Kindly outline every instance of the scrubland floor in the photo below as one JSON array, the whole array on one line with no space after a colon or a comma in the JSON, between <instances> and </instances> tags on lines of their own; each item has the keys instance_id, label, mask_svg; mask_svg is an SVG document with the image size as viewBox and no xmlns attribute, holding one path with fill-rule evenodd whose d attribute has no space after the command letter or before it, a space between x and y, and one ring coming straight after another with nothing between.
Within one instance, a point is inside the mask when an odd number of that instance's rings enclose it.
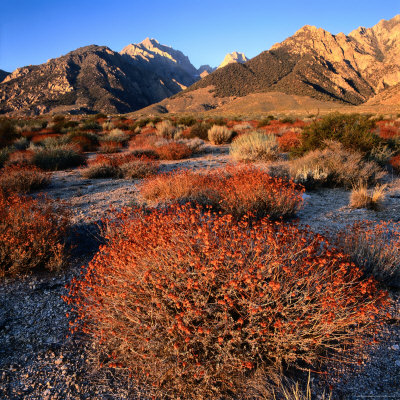
<instances>
[{"instance_id":1,"label":"scrubland floor","mask_svg":"<svg viewBox=\"0 0 400 400\"><path fill-rule=\"evenodd\" d=\"M83 179L78 169L53 173L51 185L45 192L49 197L63 200L72 211L75 229L74 240L75 245L68 269L55 275L43 273L15 281L9 280L6 285L0 286L0 399L35 399L39 400L64 399L126 399L130 394L130 387L123 377L113 377L111 372L92 371L89 363L90 351L77 337L68 337L68 322L65 316L68 307L60 297L66 293L65 284L80 271L81 267L90 260L98 245L98 235L96 224L112 208L118 208L139 202L136 187L139 181L100 179ZM395 293L397 308L394 312L394 317L387 326L379 344L371 350L371 359L352 372L346 365L342 366L346 373L334 383L334 399L357 399L361 398L400 399L400 295ZM349 191L341 189L325 189L307 192L304 197L304 206L293 222L310 226L313 230L322 233L328 230L338 230L357 220L391 220L400 221L400 178L389 177L385 204L381 211L354 210L349 207ZM209 146L206 153L187 160L162 162L161 171L169 171L178 168L214 168L223 166L231 161L226 146L215 147Z\"/></svg>"}]
</instances>

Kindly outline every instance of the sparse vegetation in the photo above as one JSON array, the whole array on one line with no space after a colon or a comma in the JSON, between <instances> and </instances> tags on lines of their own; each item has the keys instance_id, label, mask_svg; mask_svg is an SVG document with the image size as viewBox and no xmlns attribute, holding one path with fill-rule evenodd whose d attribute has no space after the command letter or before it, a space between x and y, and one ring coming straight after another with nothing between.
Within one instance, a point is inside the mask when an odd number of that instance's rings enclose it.
<instances>
[{"instance_id":1,"label":"sparse vegetation","mask_svg":"<svg viewBox=\"0 0 400 400\"><path fill-rule=\"evenodd\" d=\"M34 165L44 170L59 170L63 169L76 167L83 164L85 160L82 154L80 154L74 146L68 145L60 145L53 147L45 147L43 148L39 147L34 149L33 160Z\"/></svg>"},{"instance_id":2,"label":"sparse vegetation","mask_svg":"<svg viewBox=\"0 0 400 400\"><path fill-rule=\"evenodd\" d=\"M354 187L351 193L350 198L350 206L354 208L365 208L373 210L378 210L382 208L382 204L385 198L384 189L385 191L385 186L376 186L373 190L369 191L367 186L364 182L360 182L357 186Z\"/></svg>"}]
</instances>

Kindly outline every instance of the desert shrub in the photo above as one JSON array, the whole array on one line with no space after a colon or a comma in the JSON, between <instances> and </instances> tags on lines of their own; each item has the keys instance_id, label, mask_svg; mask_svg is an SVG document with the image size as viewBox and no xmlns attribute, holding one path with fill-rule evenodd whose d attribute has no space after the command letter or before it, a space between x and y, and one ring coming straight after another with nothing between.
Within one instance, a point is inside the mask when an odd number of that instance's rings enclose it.
<instances>
[{"instance_id":1,"label":"desert shrub","mask_svg":"<svg viewBox=\"0 0 400 400\"><path fill-rule=\"evenodd\" d=\"M108 134L104 135L103 135L99 138L101 142L111 142L124 144L125 143L130 139L129 134L118 128L116 128L111 130Z\"/></svg>"},{"instance_id":2,"label":"desert shrub","mask_svg":"<svg viewBox=\"0 0 400 400\"><path fill-rule=\"evenodd\" d=\"M335 244L341 250L351 255L352 260L358 267L362 269L367 276L372 276L379 281L384 283L389 286L400 288L400 223L396 222L383 222L376 223L369 221L362 221L349 226L337 235Z\"/></svg>"},{"instance_id":3,"label":"desert shrub","mask_svg":"<svg viewBox=\"0 0 400 400\"><path fill-rule=\"evenodd\" d=\"M350 195L350 206L353 208L365 208L373 210L379 210L382 206L385 196L384 192L385 186L376 186L373 190L369 190L365 183L361 182L361 183L354 187L353 188Z\"/></svg>"},{"instance_id":4,"label":"desert shrub","mask_svg":"<svg viewBox=\"0 0 400 400\"><path fill-rule=\"evenodd\" d=\"M68 135L68 141L78 146L79 146L80 150L85 152L90 151L96 151L99 145L99 137L95 134L87 132L73 132Z\"/></svg>"},{"instance_id":5,"label":"desert shrub","mask_svg":"<svg viewBox=\"0 0 400 400\"><path fill-rule=\"evenodd\" d=\"M43 148L35 148L33 156L33 164L42 169L47 170L58 170L75 167L80 165L84 163L85 159L83 155L73 146L69 145L60 145L55 147Z\"/></svg>"},{"instance_id":6,"label":"desert shrub","mask_svg":"<svg viewBox=\"0 0 400 400\"><path fill-rule=\"evenodd\" d=\"M157 173L159 168L157 163L151 160L141 159L131 161L121 165L121 170L125 179L142 179Z\"/></svg>"},{"instance_id":7,"label":"desert shrub","mask_svg":"<svg viewBox=\"0 0 400 400\"><path fill-rule=\"evenodd\" d=\"M259 128L269 125L272 120L275 120L275 117L271 115L270 115L266 117L261 119L258 123L257 126Z\"/></svg>"},{"instance_id":8,"label":"desert shrub","mask_svg":"<svg viewBox=\"0 0 400 400\"><path fill-rule=\"evenodd\" d=\"M259 398L257 389L275 380L289 366L293 369L306 367L321 368L324 361L331 358L355 363L366 354L367 335L379 328L386 315L387 293L378 290L373 279L361 280L362 272L348 261L348 257L332 249L323 237L290 225L270 223L267 219L250 225L246 219L237 225L230 215L220 215L180 206L151 212L135 209L121 214L107 224L107 243L93 259L84 274L73 282L66 300L77 314L77 319L71 322L73 332L80 328L93 339L93 347L98 349L99 365L130 371L133 382L157 398L180 399L218 399Z\"/></svg>"},{"instance_id":9,"label":"desert shrub","mask_svg":"<svg viewBox=\"0 0 400 400\"><path fill-rule=\"evenodd\" d=\"M10 120L0 118L0 149L4 147L6 147L12 144L12 143L18 136L16 132L14 124L9 121Z\"/></svg>"},{"instance_id":10,"label":"desert shrub","mask_svg":"<svg viewBox=\"0 0 400 400\"><path fill-rule=\"evenodd\" d=\"M280 118L280 122L284 124L292 124L296 122L296 119L292 117L285 117L281 119Z\"/></svg>"},{"instance_id":11,"label":"desert shrub","mask_svg":"<svg viewBox=\"0 0 400 400\"><path fill-rule=\"evenodd\" d=\"M279 146L279 147L282 151L287 152L291 151L296 148L300 146L301 142L301 133L297 132L293 130L285 131L282 135L277 138Z\"/></svg>"},{"instance_id":12,"label":"desert shrub","mask_svg":"<svg viewBox=\"0 0 400 400\"><path fill-rule=\"evenodd\" d=\"M33 161L34 152L35 151L30 148L29 148L25 150L20 150L14 151L10 150L8 158L6 162L5 161L5 165L32 165Z\"/></svg>"},{"instance_id":13,"label":"desert shrub","mask_svg":"<svg viewBox=\"0 0 400 400\"><path fill-rule=\"evenodd\" d=\"M203 122L199 122L194 125L191 128L189 136L191 137L195 137L199 138L203 140L208 140L208 132L211 127L211 125L207 123Z\"/></svg>"},{"instance_id":14,"label":"desert shrub","mask_svg":"<svg viewBox=\"0 0 400 400\"><path fill-rule=\"evenodd\" d=\"M246 161L268 161L277 159L279 155L278 144L275 135L268 135L264 133L256 131L246 133L239 136L233 141L230 147L230 154L235 160Z\"/></svg>"},{"instance_id":15,"label":"desert shrub","mask_svg":"<svg viewBox=\"0 0 400 400\"><path fill-rule=\"evenodd\" d=\"M269 176L266 172L251 167L241 168L228 167L211 173L182 170L155 176L144 181L139 188L141 195L145 200L163 202L189 202L212 207L239 218L248 213L252 213L256 219L267 216L271 218L292 217L302 205L302 189L298 187L292 182Z\"/></svg>"},{"instance_id":16,"label":"desert shrub","mask_svg":"<svg viewBox=\"0 0 400 400\"><path fill-rule=\"evenodd\" d=\"M99 123L94 120L85 120L84 122L80 124L80 128L83 130L100 131L101 131L102 127Z\"/></svg>"},{"instance_id":17,"label":"desert shrub","mask_svg":"<svg viewBox=\"0 0 400 400\"><path fill-rule=\"evenodd\" d=\"M196 137L196 138L187 139L183 138L184 139L179 139L175 142L186 145L191 151L193 153L198 153L202 152L205 142L201 139Z\"/></svg>"},{"instance_id":18,"label":"desert shrub","mask_svg":"<svg viewBox=\"0 0 400 400\"><path fill-rule=\"evenodd\" d=\"M399 155L393 156L390 160L389 162L392 167L396 173L400 173L400 153Z\"/></svg>"},{"instance_id":19,"label":"desert shrub","mask_svg":"<svg viewBox=\"0 0 400 400\"><path fill-rule=\"evenodd\" d=\"M387 145L381 145L374 148L372 149L369 156L369 159L376 162L377 163L382 166L384 166L388 164L391 158L394 154L394 151Z\"/></svg>"},{"instance_id":20,"label":"desert shrub","mask_svg":"<svg viewBox=\"0 0 400 400\"><path fill-rule=\"evenodd\" d=\"M346 149L340 143L334 142L326 142L324 150L319 149L308 153L302 157L291 161L289 166L290 174L294 181L302 184L308 188L312 188L316 186L338 186L351 187L357 184L360 180L367 183L375 183L381 179L385 174L383 170L373 161L364 161L362 153ZM322 179L318 182L317 175Z\"/></svg>"},{"instance_id":21,"label":"desert shrub","mask_svg":"<svg viewBox=\"0 0 400 400\"><path fill-rule=\"evenodd\" d=\"M115 153L119 152L123 149L123 145L121 142L117 142L105 141L104 142L100 142L100 145L98 151L101 153Z\"/></svg>"},{"instance_id":22,"label":"desert shrub","mask_svg":"<svg viewBox=\"0 0 400 400\"><path fill-rule=\"evenodd\" d=\"M157 154L158 158L165 160L176 160L188 158L193 154L191 150L185 143L169 142L171 143L162 144L154 148L155 153Z\"/></svg>"},{"instance_id":23,"label":"desert shrub","mask_svg":"<svg viewBox=\"0 0 400 400\"><path fill-rule=\"evenodd\" d=\"M221 117L213 117L215 118L207 119L206 122L211 125L226 126L227 122L227 120L225 118Z\"/></svg>"},{"instance_id":24,"label":"desert shrub","mask_svg":"<svg viewBox=\"0 0 400 400\"><path fill-rule=\"evenodd\" d=\"M156 124L156 133L157 135L167 139L173 139L177 133L178 131L177 127L169 120L165 120Z\"/></svg>"},{"instance_id":25,"label":"desert shrub","mask_svg":"<svg viewBox=\"0 0 400 400\"><path fill-rule=\"evenodd\" d=\"M304 127L301 137L301 145L297 148L293 149L293 154L297 155L301 155L309 151L319 149L323 149L327 140L341 142L344 148L356 151L366 155L370 154L373 148L377 147L382 143L382 139L374 132L375 125L375 121L366 116L357 114L341 115L343 114L330 114L317 121L310 125Z\"/></svg>"},{"instance_id":26,"label":"desert shrub","mask_svg":"<svg viewBox=\"0 0 400 400\"><path fill-rule=\"evenodd\" d=\"M187 115L189 116L182 116L177 119L177 123L178 125L191 126L195 125L197 122L197 121L193 116Z\"/></svg>"},{"instance_id":27,"label":"desert shrub","mask_svg":"<svg viewBox=\"0 0 400 400\"><path fill-rule=\"evenodd\" d=\"M217 125L213 125L208 131L208 140L213 144L217 145L226 143L230 143L232 139L234 134L232 130L231 130L225 126Z\"/></svg>"},{"instance_id":28,"label":"desert shrub","mask_svg":"<svg viewBox=\"0 0 400 400\"><path fill-rule=\"evenodd\" d=\"M109 131L115 128L115 124L114 123L110 121L105 121L107 122L102 123L102 130L105 131Z\"/></svg>"},{"instance_id":29,"label":"desert shrub","mask_svg":"<svg viewBox=\"0 0 400 400\"><path fill-rule=\"evenodd\" d=\"M240 131L251 129L254 127L249 123L247 122L241 122L243 123L236 124L233 126L233 130L237 132Z\"/></svg>"},{"instance_id":30,"label":"desert shrub","mask_svg":"<svg viewBox=\"0 0 400 400\"><path fill-rule=\"evenodd\" d=\"M17 150L25 150L29 147L30 143L28 139L24 137L21 137L19 138L13 142L12 147Z\"/></svg>"},{"instance_id":31,"label":"desert shrub","mask_svg":"<svg viewBox=\"0 0 400 400\"><path fill-rule=\"evenodd\" d=\"M13 195L6 197L0 193L0 276L22 274L37 268L45 268L51 270L57 270L65 264L67 254L66 239L69 226L69 215L63 207L45 199L35 199Z\"/></svg>"},{"instance_id":32,"label":"desert shrub","mask_svg":"<svg viewBox=\"0 0 400 400\"><path fill-rule=\"evenodd\" d=\"M49 183L50 179L48 174L33 166L11 165L13 166L7 166L0 171L0 191L6 194L14 193L25 194L46 187Z\"/></svg>"},{"instance_id":33,"label":"desert shrub","mask_svg":"<svg viewBox=\"0 0 400 400\"><path fill-rule=\"evenodd\" d=\"M6 147L0 149L0 168L2 168L9 158L9 156L12 150L10 148Z\"/></svg>"},{"instance_id":34,"label":"desert shrub","mask_svg":"<svg viewBox=\"0 0 400 400\"><path fill-rule=\"evenodd\" d=\"M122 178L122 173L121 169L117 166L111 165L107 163L101 163L97 164L91 165L86 168L82 170L82 176L89 179L95 179L116 178Z\"/></svg>"},{"instance_id":35,"label":"desert shrub","mask_svg":"<svg viewBox=\"0 0 400 400\"><path fill-rule=\"evenodd\" d=\"M98 155L93 159L88 161L88 167L82 170L82 176L91 179L110 178L140 179L153 174L155 174L158 170L158 164L153 160L143 157L138 157L133 154L125 154L127 155L115 156L108 156Z\"/></svg>"}]
</instances>

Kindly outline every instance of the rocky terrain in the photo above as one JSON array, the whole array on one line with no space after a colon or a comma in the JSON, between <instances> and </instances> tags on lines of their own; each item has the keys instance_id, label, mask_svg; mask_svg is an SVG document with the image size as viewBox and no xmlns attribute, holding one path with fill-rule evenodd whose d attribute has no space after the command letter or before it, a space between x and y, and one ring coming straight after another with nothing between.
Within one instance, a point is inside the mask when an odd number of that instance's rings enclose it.
<instances>
[{"instance_id":1,"label":"rocky terrain","mask_svg":"<svg viewBox=\"0 0 400 400\"><path fill-rule=\"evenodd\" d=\"M174 105L183 97L189 98L194 107L199 109L202 103L213 104L215 108L234 100L258 93L281 93L291 96L303 96L325 102L325 107L330 108L329 104L335 102L344 106L361 105L370 100L370 104L380 104L380 99L385 99L385 104L399 104L395 96L385 96L386 91L400 82L400 70L398 61L400 56L400 15L388 21L383 20L371 28L359 28L347 35L341 33L334 35L322 29L311 26L304 26L291 37L244 63L232 63L208 76L172 98L165 100L162 104L167 110L186 111L188 106L186 101L185 109ZM202 88L209 88L208 101L197 102L197 91ZM248 112L250 109L244 108L241 112Z\"/></svg>"},{"instance_id":2,"label":"rocky terrain","mask_svg":"<svg viewBox=\"0 0 400 400\"><path fill-rule=\"evenodd\" d=\"M181 52L160 44L154 39L147 39L136 45L130 44L119 53L106 47L93 45L77 49L64 56L50 60L44 64L19 68L7 76L0 71L0 82L4 79L0 87L0 114L11 113L34 115L50 112L86 113L91 112L123 113L135 110L157 102L178 92L200 79L200 73Z\"/></svg>"},{"instance_id":3,"label":"rocky terrain","mask_svg":"<svg viewBox=\"0 0 400 400\"><path fill-rule=\"evenodd\" d=\"M225 56L225 57L223 61L218 67L218 68L222 68L229 64L236 63L244 63L249 60L245 55L246 54L242 53L234 51L235 52L229 53Z\"/></svg>"}]
</instances>

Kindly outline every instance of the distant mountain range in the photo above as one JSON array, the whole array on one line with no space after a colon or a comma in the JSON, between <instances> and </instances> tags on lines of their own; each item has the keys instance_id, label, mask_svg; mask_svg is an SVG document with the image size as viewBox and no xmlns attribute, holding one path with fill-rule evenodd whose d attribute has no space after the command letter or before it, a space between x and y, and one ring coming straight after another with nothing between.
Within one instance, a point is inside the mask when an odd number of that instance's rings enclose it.
<instances>
[{"instance_id":1,"label":"distant mountain range","mask_svg":"<svg viewBox=\"0 0 400 400\"><path fill-rule=\"evenodd\" d=\"M48 112L90 112L123 113L136 110L157 103L146 111L201 111L218 108L231 102L251 96L254 103L256 94L280 93L297 98L306 97L316 101L347 105L372 104L399 104L400 94L400 15L388 21L383 20L371 28L359 28L347 35L341 33L334 35L320 28L306 25L289 38L250 60L242 53L235 52L227 55L217 70L205 64L197 70L182 52L161 44L157 40L148 38L138 44L129 44L119 54L108 48L94 45L81 48L41 65L20 68L8 75L0 70L0 113L15 113L38 114ZM289 105L289 98L285 98Z\"/></svg>"}]
</instances>

